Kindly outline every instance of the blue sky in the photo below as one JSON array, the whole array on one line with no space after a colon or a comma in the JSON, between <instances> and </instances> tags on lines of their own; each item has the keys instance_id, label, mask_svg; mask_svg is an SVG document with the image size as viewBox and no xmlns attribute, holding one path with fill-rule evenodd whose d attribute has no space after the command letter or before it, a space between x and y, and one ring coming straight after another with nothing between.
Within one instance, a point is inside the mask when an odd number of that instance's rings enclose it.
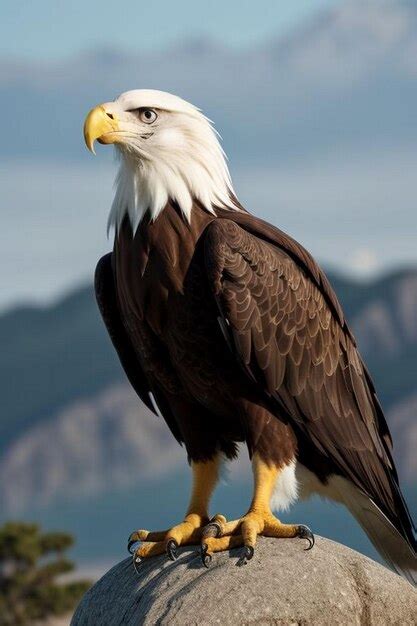
<instances>
[{"instance_id":1,"label":"blue sky","mask_svg":"<svg viewBox=\"0 0 417 626\"><path fill-rule=\"evenodd\" d=\"M0 16L0 53L4 56L13 56L44 60L65 57L83 50L101 46L120 47L130 50L151 49L163 47L180 39L205 35L220 41L228 46L246 46L284 33L322 8L337 4L337 0L228 0L206 0L200 3L194 0L158 1L124 0L120 3L95 0L74 0L70 1L56 0L21 1L3 0Z\"/></svg>"},{"instance_id":2,"label":"blue sky","mask_svg":"<svg viewBox=\"0 0 417 626\"><path fill-rule=\"evenodd\" d=\"M112 199L115 170L111 149L100 147L95 160L84 148L81 129L86 112L97 102L109 100L122 91L145 86L171 91L201 106L221 132L238 196L248 209L280 227L304 244L323 265L360 276L369 276L398 266L416 265L417 71L417 5L395 0L323 0L198 2L185 1L149 3L127 0L120 4L72 1L3 2L0 11L0 88L3 118L0 187L2 191L2 226L0 244L3 254L0 311L22 301L47 301L91 279L98 257L111 248L105 226ZM218 42L199 51L192 45L200 35ZM111 54L112 49L126 50L126 54Z\"/></svg>"}]
</instances>

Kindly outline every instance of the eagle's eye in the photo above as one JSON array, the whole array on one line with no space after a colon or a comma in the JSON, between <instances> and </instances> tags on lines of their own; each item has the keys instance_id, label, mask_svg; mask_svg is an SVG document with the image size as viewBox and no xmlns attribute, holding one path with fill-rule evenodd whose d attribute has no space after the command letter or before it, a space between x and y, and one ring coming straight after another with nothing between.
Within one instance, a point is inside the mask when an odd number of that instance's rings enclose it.
<instances>
[{"instance_id":1,"label":"eagle's eye","mask_svg":"<svg viewBox=\"0 0 417 626\"><path fill-rule=\"evenodd\" d=\"M145 123L148 124L152 124L157 118L158 117L156 113L153 109L152 109L143 108L138 110L138 115L140 120Z\"/></svg>"}]
</instances>

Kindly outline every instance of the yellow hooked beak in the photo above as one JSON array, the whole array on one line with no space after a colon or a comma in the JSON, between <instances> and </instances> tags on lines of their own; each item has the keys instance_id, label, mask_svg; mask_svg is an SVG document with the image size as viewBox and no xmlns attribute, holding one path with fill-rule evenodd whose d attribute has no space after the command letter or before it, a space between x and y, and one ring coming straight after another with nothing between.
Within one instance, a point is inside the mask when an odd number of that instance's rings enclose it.
<instances>
[{"instance_id":1,"label":"yellow hooked beak","mask_svg":"<svg viewBox=\"0 0 417 626\"><path fill-rule=\"evenodd\" d=\"M84 123L84 137L87 148L95 155L94 144L95 140L97 140L103 144L109 144L117 142L117 135L115 135L119 130L119 125L117 117L113 112L107 112L104 105L98 105L89 112Z\"/></svg>"}]
</instances>

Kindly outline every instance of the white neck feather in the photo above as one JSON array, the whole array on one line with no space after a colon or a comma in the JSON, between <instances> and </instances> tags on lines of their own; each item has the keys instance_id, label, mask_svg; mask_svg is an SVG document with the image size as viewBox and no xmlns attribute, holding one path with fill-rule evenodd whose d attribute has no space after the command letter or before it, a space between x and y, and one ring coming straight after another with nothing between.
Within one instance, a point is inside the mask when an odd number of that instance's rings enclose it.
<instances>
[{"instance_id":1,"label":"white neck feather","mask_svg":"<svg viewBox=\"0 0 417 626\"><path fill-rule=\"evenodd\" d=\"M117 147L121 158L121 164L116 180L116 191L108 220L108 230L112 228L117 232L125 216L128 215L134 233L147 210L154 221L171 199L177 203L186 220L190 220L193 202L197 199L208 212L215 213L215 207L239 210L233 200L235 196L224 153L215 132L206 118L199 112L193 116L177 113L173 114L173 126L156 140L146 145L147 151L133 145Z\"/></svg>"}]
</instances>

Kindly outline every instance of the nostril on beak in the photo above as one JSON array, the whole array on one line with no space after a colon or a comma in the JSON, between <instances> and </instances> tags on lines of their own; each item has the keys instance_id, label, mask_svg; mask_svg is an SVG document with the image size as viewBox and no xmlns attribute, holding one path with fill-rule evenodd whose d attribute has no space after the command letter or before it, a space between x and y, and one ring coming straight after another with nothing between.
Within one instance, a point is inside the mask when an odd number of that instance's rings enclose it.
<instances>
[{"instance_id":1,"label":"nostril on beak","mask_svg":"<svg viewBox=\"0 0 417 626\"><path fill-rule=\"evenodd\" d=\"M114 115L111 113L106 112L106 114L109 118L113 120L114 119Z\"/></svg>"}]
</instances>

